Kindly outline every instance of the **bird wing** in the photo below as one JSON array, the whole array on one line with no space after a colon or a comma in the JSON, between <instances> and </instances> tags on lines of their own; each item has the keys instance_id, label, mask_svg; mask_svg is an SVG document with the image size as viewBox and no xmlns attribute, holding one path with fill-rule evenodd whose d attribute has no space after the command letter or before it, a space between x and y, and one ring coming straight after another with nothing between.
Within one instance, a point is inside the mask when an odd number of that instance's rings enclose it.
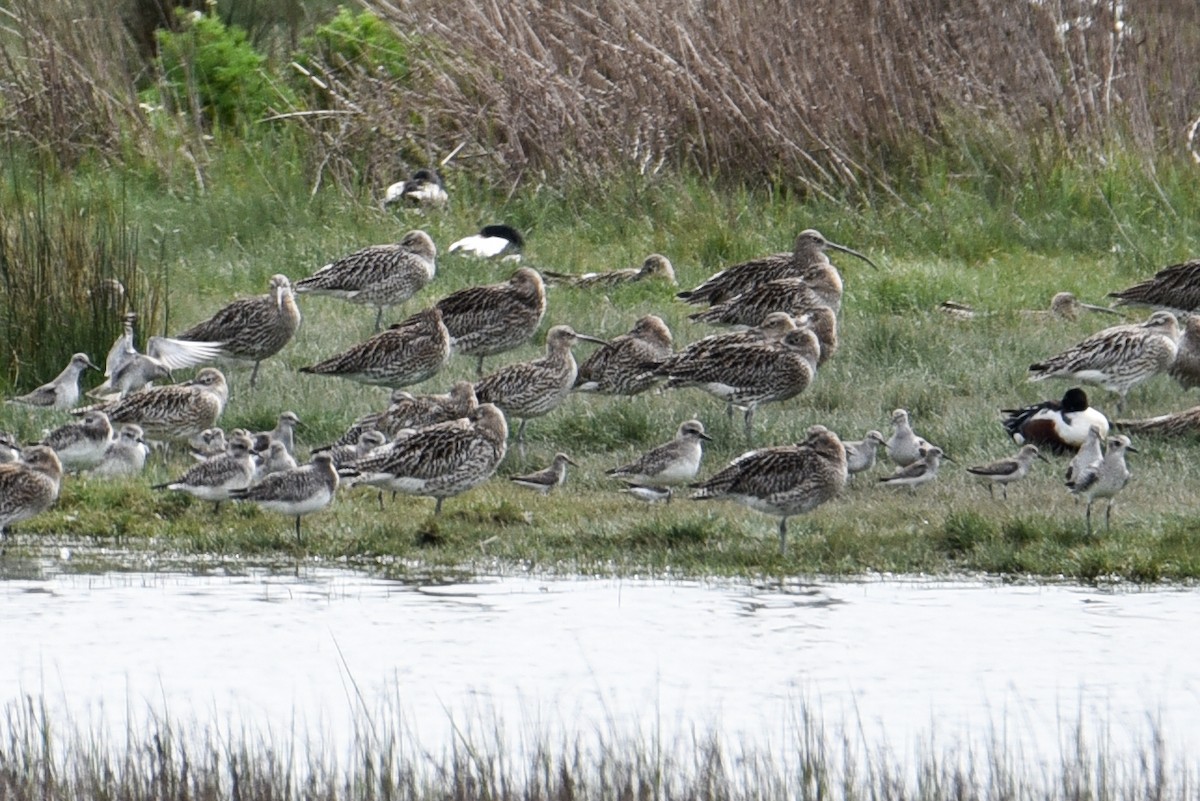
<instances>
[{"instance_id":1,"label":"bird wing","mask_svg":"<svg viewBox=\"0 0 1200 801\"><path fill-rule=\"evenodd\" d=\"M157 336L151 336L147 344L147 355L159 361L169 370L181 369L214 361L222 355L223 343L217 342L193 341Z\"/></svg>"}]
</instances>

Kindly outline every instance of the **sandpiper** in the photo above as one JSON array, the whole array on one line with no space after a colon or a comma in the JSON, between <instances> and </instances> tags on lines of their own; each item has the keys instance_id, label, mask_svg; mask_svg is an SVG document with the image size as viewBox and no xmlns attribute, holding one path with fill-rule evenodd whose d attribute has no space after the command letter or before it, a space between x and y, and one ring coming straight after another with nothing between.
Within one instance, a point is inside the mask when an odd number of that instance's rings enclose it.
<instances>
[{"instance_id":1,"label":"sandpiper","mask_svg":"<svg viewBox=\"0 0 1200 801\"><path fill-rule=\"evenodd\" d=\"M0 464L0 538L6 536L10 525L30 518L50 508L58 497L63 470L59 460L51 448L43 446L32 446L23 450L21 460Z\"/></svg>"},{"instance_id":2,"label":"sandpiper","mask_svg":"<svg viewBox=\"0 0 1200 801\"><path fill-rule=\"evenodd\" d=\"M764 513L780 517L779 534L781 555L786 553L787 521L789 517L811 510L835 497L844 487L847 479L846 454L840 439L822 425L809 427L805 440L795 445L765 448L744 453L708 480L691 485L695 490L693 499L727 499Z\"/></svg>"},{"instance_id":3,"label":"sandpiper","mask_svg":"<svg viewBox=\"0 0 1200 801\"><path fill-rule=\"evenodd\" d=\"M1013 457L1002 459L985 464L967 467L967 472L980 477L986 482L989 490L989 496L994 497L994 487L997 483L1002 487L1003 499L1007 499L1007 484L1020 480L1026 476L1034 459L1048 460L1040 454L1036 445L1028 444L1022 446L1018 453Z\"/></svg>"},{"instance_id":4,"label":"sandpiper","mask_svg":"<svg viewBox=\"0 0 1200 801\"><path fill-rule=\"evenodd\" d=\"M227 442L224 430L218 427L210 427L191 437L189 443L192 455L196 460L201 461L223 453L227 450Z\"/></svg>"},{"instance_id":5,"label":"sandpiper","mask_svg":"<svg viewBox=\"0 0 1200 801\"><path fill-rule=\"evenodd\" d=\"M1100 426L1102 438L1108 434L1109 423L1105 415L1090 405L1086 392L1079 387L1067 389L1061 400L1047 400L1017 409L1007 409L1001 410L1005 416L1002 423L1006 431L1017 444L1033 444L1057 454L1072 452L1078 449L1087 437L1089 429L1093 426Z\"/></svg>"},{"instance_id":6,"label":"sandpiper","mask_svg":"<svg viewBox=\"0 0 1200 801\"><path fill-rule=\"evenodd\" d=\"M55 410L69 410L78 402L81 393L79 383L82 372L87 368L99 369L85 353L75 353L64 370L51 381L26 394L9 399L5 402Z\"/></svg>"},{"instance_id":7,"label":"sandpiper","mask_svg":"<svg viewBox=\"0 0 1200 801\"><path fill-rule=\"evenodd\" d=\"M123 332L110 349L106 359L105 372L106 381L87 393L92 397L108 400L135 392L157 380L170 379L173 371L213 361L222 356L222 343L195 341L153 336L147 340L146 353L140 353L136 347L134 329L137 315L133 312L125 314Z\"/></svg>"},{"instance_id":8,"label":"sandpiper","mask_svg":"<svg viewBox=\"0 0 1200 801\"><path fill-rule=\"evenodd\" d=\"M1124 290L1109 293L1109 297L1115 298L1116 305L1148 306L1155 309L1185 312L1191 312L1200 309L1200 260L1191 260L1164 268L1152 277Z\"/></svg>"},{"instance_id":9,"label":"sandpiper","mask_svg":"<svg viewBox=\"0 0 1200 801\"><path fill-rule=\"evenodd\" d=\"M649 450L632 462L606 471L606 475L625 480L628 486L649 486L670 489L671 487L686 484L694 479L699 470L703 452L703 442L711 441L711 437L706 434L701 421L693 419L681 423L673 440Z\"/></svg>"},{"instance_id":10,"label":"sandpiper","mask_svg":"<svg viewBox=\"0 0 1200 801\"><path fill-rule=\"evenodd\" d=\"M120 399L90 407L72 410L72 414L84 414L93 409L105 412L113 424L135 423L141 426L149 439L186 440L213 426L223 411L228 397L228 387L223 374L217 368L207 367L201 369L192 380L180 384L157 387L149 387Z\"/></svg>"},{"instance_id":11,"label":"sandpiper","mask_svg":"<svg viewBox=\"0 0 1200 801\"><path fill-rule=\"evenodd\" d=\"M89 472L91 476L111 478L137 475L142 472L149 450L141 427L135 424L124 424L120 428L114 441L109 444L105 450L101 462Z\"/></svg>"},{"instance_id":12,"label":"sandpiper","mask_svg":"<svg viewBox=\"0 0 1200 801\"><path fill-rule=\"evenodd\" d=\"M368 454L372 450L387 443L387 438L382 431L372 429L360 431L357 441L350 444L336 444L315 450L314 453L322 452L327 450L331 455L334 466L338 468L351 465Z\"/></svg>"},{"instance_id":13,"label":"sandpiper","mask_svg":"<svg viewBox=\"0 0 1200 801\"><path fill-rule=\"evenodd\" d=\"M899 467L891 475L879 478L879 482L892 487L907 487L914 492L916 487L932 481L936 478L941 459L945 457L942 449L936 446L928 446L921 450L919 459L903 467Z\"/></svg>"},{"instance_id":14,"label":"sandpiper","mask_svg":"<svg viewBox=\"0 0 1200 801\"><path fill-rule=\"evenodd\" d=\"M363 248L326 265L312 275L297 282L295 292L336 297L356 304L376 307L375 331L380 330L384 308L404 303L432 280L436 271L436 247L427 232L414 230L405 234L398 243L378 245Z\"/></svg>"},{"instance_id":15,"label":"sandpiper","mask_svg":"<svg viewBox=\"0 0 1200 801\"><path fill-rule=\"evenodd\" d=\"M847 457L847 471L850 476L868 470L876 464L877 458L877 450L879 446L886 446L886 440L881 432L877 430L869 430L862 440L856 441L843 442Z\"/></svg>"},{"instance_id":16,"label":"sandpiper","mask_svg":"<svg viewBox=\"0 0 1200 801\"><path fill-rule=\"evenodd\" d=\"M617 336L591 354L579 367L574 389L577 391L629 396L638 394L652 387L660 380L653 372L671 355L673 340L671 332L664 321L656 315L646 315L639 319L628 333Z\"/></svg>"},{"instance_id":17,"label":"sandpiper","mask_svg":"<svg viewBox=\"0 0 1200 801\"><path fill-rule=\"evenodd\" d=\"M277 353L291 341L301 322L301 315L289 279L280 273L270 279L268 293L258 297L239 299L222 308L210 318L177 335L176 339L190 341L221 342L224 357L240 361L249 361L254 363L249 386L254 387L261 362Z\"/></svg>"},{"instance_id":18,"label":"sandpiper","mask_svg":"<svg viewBox=\"0 0 1200 801\"><path fill-rule=\"evenodd\" d=\"M433 168L421 168L414 171L409 179L393 183L386 188L383 203L384 208L397 203L417 207L445 207L450 199L440 175Z\"/></svg>"},{"instance_id":19,"label":"sandpiper","mask_svg":"<svg viewBox=\"0 0 1200 801\"><path fill-rule=\"evenodd\" d=\"M532 473L510 477L510 481L518 485L532 489L543 495L564 484L567 473L567 465L578 466L566 453L558 452L550 465L543 469Z\"/></svg>"},{"instance_id":20,"label":"sandpiper","mask_svg":"<svg viewBox=\"0 0 1200 801\"><path fill-rule=\"evenodd\" d=\"M1136 453L1137 449L1132 446L1128 437L1119 435L1109 439L1103 459L1081 472L1071 488L1073 494L1087 498L1086 527L1088 537L1092 535L1091 512L1093 502L1098 498L1106 499L1105 520L1105 531L1109 530L1111 510L1114 498L1127 484L1131 475L1125 460L1125 454L1129 452Z\"/></svg>"},{"instance_id":21,"label":"sandpiper","mask_svg":"<svg viewBox=\"0 0 1200 801\"><path fill-rule=\"evenodd\" d=\"M293 455L288 452L283 442L279 440L270 440L264 450L254 451L256 458L254 483L258 483L268 476L276 473L288 471L297 467L297 462Z\"/></svg>"},{"instance_id":22,"label":"sandpiper","mask_svg":"<svg viewBox=\"0 0 1200 801\"><path fill-rule=\"evenodd\" d=\"M335 376L363 383L397 388L422 382L434 376L447 362L451 353L450 334L443 323L441 311L436 307L426 309L350 348L314 365L300 369L301 373Z\"/></svg>"},{"instance_id":23,"label":"sandpiper","mask_svg":"<svg viewBox=\"0 0 1200 801\"><path fill-rule=\"evenodd\" d=\"M451 243L447 252L480 258L488 258L501 257L505 260L519 261L524 244L523 236L514 227L504 224L484 225L478 234L468 236Z\"/></svg>"},{"instance_id":24,"label":"sandpiper","mask_svg":"<svg viewBox=\"0 0 1200 801\"><path fill-rule=\"evenodd\" d=\"M925 439L916 434L911 425L909 414L905 409L895 409L891 416L891 422L894 428L893 434L888 439L885 445L886 452L890 460L898 467L906 467L924 458L921 451L931 445Z\"/></svg>"},{"instance_id":25,"label":"sandpiper","mask_svg":"<svg viewBox=\"0 0 1200 801\"><path fill-rule=\"evenodd\" d=\"M185 492L197 498L214 503L214 512L219 511L220 503L230 498L232 491L249 487L253 481L256 473L250 438L244 435L236 435L229 439L229 451L225 454L214 457L193 466L177 480L154 485L153 489L166 489Z\"/></svg>"},{"instance_id":26,"label":"sandpiper","mask_svg":"<svg viewBox=\"0 0 1200 801\"><path fill-rule=\"evenodd\" d=\"M519 267L506 283L464 288L444 298L437 303L456 352L477 357L477 374L482 375L484 357L513 349L525 343L538 328L546 310L545 289L540 275L533 269Z\"/></svg>"},{"instance_id":27,"label":"sandpiper","mask_svg":"<svg viewBox=\"0 0 1200 801\"><path fill-rule=\"evenodd\" d=\"M1180 328L1172 312L1156 311L1143 323L1135 325L1121 325L1102 330L1063 352L1030 366L1030 381L1036 381L1056 377L1071 378L1085 383L1098 385L1118 394L1118 410L1122 409L1125 397L1131 388L1168 369L1176 354Z\"/></svg>"},{"instance_id":28,"label":"sandpiper","mask_svg":"<svg viewBox=\"0 0 1200 801\"><path fill-rule=\"evenodd\" d=\"M548 285L562 284L582 288L593 288L600 287L609 288L646 279L661 279L673 286L676 285L675 273L669 260L661 254L650 254L643 262L640 268L632 268L601 272L594 272L576 275L545 270L540 272Z\"/></svg>"},{"instance_id":29,"label":"sandpiper","mask_svg":"<svg viewBox=\"0 0 1200 801\"><path fill-rule=\"evenodd\" d=\"M113 442L113 431L109 417L102 411L93 410L84 414L80 420L59 427L48 433L38 444L46 446L53 449L65 470L82 470L96 466L103 460L106 449Z\"/></svg>"},{"instance_id":30,"label":"sandpiper","mask_svg":"<svg viewBox=\"0 0 1200 801\"><path fill-rule=\"evenodd\" d=\"M301 540L301 518L326 507L331 503L340 481L338 473L333 464L332 455L326 451L314 454L310 463L270 474L252 486L231 490L229 495L232 499L251 501L267 509L295 518L295 532L298 544Z\"/></svg>"},{"instance_id":31,"label":"sandpiper","mask_svg":"<svg viewBox=\"0 0 1200 801\"><path fill-rule=\"evenodd\" d=\"M805 277L788 277L768 281L702 311L688 316L692 321L723 325L757 326L770 312L783 311L797 316L806 310L818 307L829 307L835 314L839 311L842 295L842 281L831 264L821 271Z\"/></svg>"}]
</instances>

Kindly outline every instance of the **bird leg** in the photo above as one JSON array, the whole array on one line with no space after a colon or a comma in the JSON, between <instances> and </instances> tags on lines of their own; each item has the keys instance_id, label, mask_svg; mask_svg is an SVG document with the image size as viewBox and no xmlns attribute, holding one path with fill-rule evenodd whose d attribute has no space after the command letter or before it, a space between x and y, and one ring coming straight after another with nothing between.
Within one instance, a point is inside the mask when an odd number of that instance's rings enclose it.
<instances>
[{"instance_id":1,"label":"bird leg","mask_svg":"<svg viewBox=\"0 0 1200 801\"><path fill-rule=\"evenodd\" d=\"M295 519L295 531L297 543L298 545L301 544L301 518L298 514Z\"/></svg>"},{"instance_id":2,"label":"bird leg","mask_svg":"<svg viewBox=\"0 0 1200 801\"><path fill-rule=\"evenodd\" d=\"M786 556L786 550L787 522L787 516L781 518L779 526L780 548L780 556Z\"/></svg>"},{"instance_id":3,"label":"bird leg","mask_svg":"<svg viewBox=\"0 0 1200 801\"><path fill-rule=\"evenodd\" d=\"M480 355L477 360L477 377L483 378L483 366L484 356Z\"/></svg>"},{"instance_id":4,"label":"bird leg","mask_svg":"<svg viewBox=\"0 0 1200 801\"><path fill-rule=\"evenodd\" d=\"M252 390L256 384L256 380L260 364L260 361L255 361L255 362L250 379L249 385Z\"/></svg>"},{"instance_id":5,"label":"bird leg","mask_svg":"<svg viewBox=\"0 0 1200 801\"><path fill-rule=\"evenodd\" d=\"M1086 531L1089 538L1092 536L1091 517L1092 502L1089 498L1086 509Z\"/></svg>"},{"instance_id":6,"label":"bird leg","mask_svg":"<svg viewBox=\"0 0 1200 801\"><path fill-rule=\"evenodd\" d=\"M440 515L442 510L443 498L439 496L436 500L435 510L434 515Z\"/></svg>"},{"instance_id":7,"label":"bird leg","mask_svg":"<svg viewBox=\"0 0 1200 801\"><path fill-rule=\"evenodd\" d=\"M747 407L747 408L744 414L745 434L747 442L749 444L752 440L752 425L755 408L754 404Z\"/></svg>"},{"instance_id":8,"label":"bird leg","mask_svg":"<svg viewBox=\"0 0 1200 801\"><path fill-rule=\"evenodd\" d=\"M377 316L375 322L375 332L377 333L381 331L381 323L382 319L383 307L380 305L377 309Z\"/></svg>"}]
</instances>

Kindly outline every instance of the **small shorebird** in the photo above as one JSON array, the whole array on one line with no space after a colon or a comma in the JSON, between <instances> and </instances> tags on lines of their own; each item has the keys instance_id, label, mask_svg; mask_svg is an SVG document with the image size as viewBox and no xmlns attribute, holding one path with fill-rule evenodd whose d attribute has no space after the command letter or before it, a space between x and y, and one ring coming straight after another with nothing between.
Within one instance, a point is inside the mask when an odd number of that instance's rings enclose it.
<instances>
[{"instance_id":1,"label":"small shorebird","mask_svg":"<svg viewBox=\"0 0 1200 801\"><path fill-rule=\"evenodd\" d=\"M440 175L433 168L421 168L414 171L409 179L391 184L386 188L383 203L384 208L397 203L417 207L445 207L450 199Z\"/></svg>"},{"instance_id":2,"label":"small shorebird","mask_svg":"<svg viewBox=\"0 0 1200 801\"><path fill-rule=\"evenodd\" d=\"M352 347L314 365L300 368L299 372L340 377L362 383L398 388L422 382L434 376L447 362L451 353L451 338L438 307L430 307Z\"/></svg>"},{"instance_id":3,"label":"small shorebird","mask_svg":"<svg viewBox=\"0 0 1200 801\"><path fill-rule=\"evenodd\" d=\"M170 379L173 371L213 361L222 356L222 343L195 341L153 336L147 340L146 353L140 353L136 348L134 330L137 315L131 312L124 315L124 329L122 335L114 342L107 355L105 369L105 382L87 393L91 397L108 400L138 391L157 380Z\"/></svg>"},{"instance_id":4,"label":"small shorebird","mask_svg":"<svg viewBox=\"0 0 1200 801\"><path fill-rule=\"evenodd\" d=\"M84 408L72 410L72 414L85 414L93 409L105 412L113 424L135 423L141 426L149 439L187 440L213 426L223 411L228 397L228 387L223 374L217 368L207 367L201 369L192 380L179 384L145 388L124 398Z\"/></svg>"},{"instance_id":5,"label":"small shorebird","mask_svg":"<svg viewBox=\"0 0 1200 801\"><path fill-rule=\"evenodd\" d=\"M651 504L658 503L670 503L674 493L673 488L644 485L628 484L621 491L645 503Z\"/></svg>"},{"instance_id":6,"label":"small shorebird","mask_svg":"<svg viewBox=\"0 0 1200 801\"><path fill-rule=\"evenodd\" d=\"M192 455L197 461L202 461L225 452L227 448L226 436L224 430L218 427L210 427L191 437L189 443Z\"/></svg>"},{"instance_id":7,"label":"small shorebird","mask_svg":"<svg viewBox=\"0 0 1200 801\"><path fill-rule=\"evenodd\" d=\"M923 459L922 450L932 446L928 441L916 434L911 425L908 412L903 409L895 409L891 416L891 422L894 428L894 432L885 443L885 449L888 457L897 467L905 467Z\"/></svg>"},{"instance_id":8,"label":"small shorebird","mask_svg":"<svg viewBox=\"0 0 1200 801\"><path fill-rule=\"evenodd\" d=\"M30 518L50 508L58 497L63 471L60 461L51 448L43 446L32 446L23 450L19 461L0 464L0 538L6 536L10 525Z\"/></svg>"},{"instance_id":9,"label":"small shorebird","mask_svg":"<svg viewBox=\"0 0 1200 801\"><path fill-rule=\"evenodd\" d=\"M566 479L567 471L567 465L578 466L567 454L560 452L555 455L551 464L544 469L528 474L509 477L511 481L517 485L533 489L542 495L546 495L555 488L563 485Z\"/></svg>"},{"instance_id":10,"label":"small shorebird","mask_svg":"<svg viewBox=\"0 0 1200 801\"><path fill-rule=\"evenodd\" d=\"M233 491L251 486L256 473L250 438L244 435L230 436L228 452L192 466L178 480L152 485L153 489L165 489L184 492L202 500L214 502L214 512L219 511L220 503L230 498Z\"/></svg>"},{"instance_id":11,"label":"small shorebird","mask_svg":"<svg viewBox=\"0 0 1200 801\"><path fill-rule=\"evenodd\" d=\"M1020 480L1026 476L1035 458L1049 462L1039 451L1036 445L1028 444L1022 446L1016 456L981 465L966 467L967 472L978 476L986 482L989 490L989 496L994 498L994 487L997 483L1002 487L1003 499L1007 499L1007 484Z\"/></svg>"},{"instance_id":12,"label":"small shorebird","mask_svg":"<svg viewBox=\"0 0 1200 801\"><path fill-rule=\"evenodd\" d=\"M1189 312L1200 309L1200 260L1191 260L1164 268L1152 277L1124 290L1109 293L1109 297L1116 298L1115 305L1147 306L1156 309L1183 312Z\"/></svg>"},{"instance_id":13,"label":"small shorebird","mask_svg":"<svg viewBox=\"0 0 1200 801\"><path fill-rule=\"evenodd\" d=\"M688 316L692 321L721 325L755 326L760 324L767 314L781 310L797 316L810 309L823 306L829 308L836 314L840 308L842 293L842 282L835 269L830 264L827 269L810 276L779 278L759 284L743 293L732 297L703 311Z\"/></svg>"},{"instance_id":14,"label":"small shorebird","mask_svg":"<svg viewBox=\"0 0 1200 801\"><path fill-rule=\"evenodd\" d=\"M301 317L289 279L280 273L270 279L268 293L258 297L239 299L222 308L210 318L177 335L176 339L190 341L221 342L224 358L254 362L249 387L254 387L261 362L277 353L290 342L300 325Z\"/></svg>"},{"instance_id":15,"label":"small shorebird","mask_svg":"<svg viewBox=\"0 0 1200 801\"><path fill-rule=\"evenodd\" d=\"M1099 426L1093 424L1089 429L1085 440L1071 460L1065 472L1065 482L1067 487L1073 490L1077 481L1086 473L1096 467L1104 458L1103 444L1105 440L1105 434Z\"/></svg>"},{"instance_id":16,"label":"small shorebird","mask_svg":"<svg viewBox=\"0 0 1200 801\"><path fill-rule=\"evenodd\" d=\"M1077 320L1082 312L1102 313L1120 316L1120 312L1110 308L1081 302L1073 293L1064 291L1056 293L1052 298L1048 312L1052 316L1071 321Z\"/></svg>"},{"instance_id":17,"label":"small shorebird","mask_svg":"<svg viewBox=\"0 0 1200 801\"><path fill-rule=\"evenodd\" d=\"M678 293L677 297L692 305L714 305L753 289L759 285L778 278L803 277L823 271L831 265L825 251L830 248L858 257L877 269L875 264L863 254L827 240L816 230L806 229L797 236L792 253L779 253L731 266L715 274L693 290Z\"/></svg>"},{"instance_id":18,"label":"small shorebird","mask_svg":"<svg viewBox=\"0 0 1200 801\"><path fill-rule=\"evenodd\" d=\"M380 331L384 308L402 304L428 284L435 277L437 251L432 239L423 230L413 230L405 234L398 243L377 245L363 248L323 266L316 273L297 282L295 286L296 292L335 297L360 305L374 306L377 311L375 330Z\"/></svg>"},{"instance_id":19,"label":"small shorebird","mask_svg":"<svg viewBox=\"0 0 1200 801\"><path fill-rule=\"evenodd\" d=\"M268 476L297 468L297 462L293 455L288 452L283 442L279 440L270 440L265 449L252 451L256 456L254 485L260 482Z\"/></svg>"},{"instance_id":20,"label":"small shorebird","mask_svg":"<svg viewBox=\"0 0 1200 801\"><path fill-rule=\"evenodd\" d=\"M702 421L691 419L683 422L678 428L674 439L648 451L632 462L606 471L606 475L624 480L628 487L648 486L667 489L669 503L671 487L691 482L698 473L703 454L703 442L713 439L705 433Z\"/></svg>"},{"instance_id":21,"label":"small shorebird","mask_svg":"<svg viewBox=\"0 0 1200 801\"><path fill-rule=\"evenodd\" d=\"M347 467L366 456L370 451L387 443L387 438L381 430L362 430L354 443L346 444L336 444L315 450L314 453L328 451L331 455L335 468Z\"/></svg>"},{"instance_id":22,"label":"small shorebird","mask_svg":"<svg viewBox=\"0 0 1200 801\"><path fill-rule=\"evenodd\" d=\"M675 273L669 259L659 254L651 254L644 261L640 268L632 268L601 272L594 272L577 275L546 270L540 271L547 285L567 285L582 288L591 288L600 287L609 288L646 279L661 279L673 286L676 285Z\"/></svg>"},{"instance_id":23,"label":"small shorebird","mask_svg":"<svg viewBox=\"0 0 1200 801\"><path fill-rule=\"evenodd\" d=\"M328 507L333 499L340 480L329 452L319 452L314 454L310 463L269 474L252 486L231 490L229 495L231 499L251 501L266 509L295 518L295 531L297 543L301 543L301 517Z\"/></svg>"},{"instance_id":24,"label":"small shorebird","mask_svg":"<svg viewBox=\"0 0 1200 801\"><path fill-rule=\"evenodd\" d=\"M870 469L876 464L878 446L886 446L887 441L882 433L877 430L869 430L862 440L857 441L843 442L847 458L847 472L851 476Z\"/></svg>"},{"instance_id":25,"label":"small shorebird","mask_svg":"<svg viewBox=\"0 0 1200 801\"><path fill-rule=\"evenodd\" d=\"M477 375L483 375L483 358L519 347L531 338L539 326L546 310L545 288L540 276L534 269L518 268L506 283L469 287L455 292L439 301L437 305L452 339L455 352L477 357Z\"/></svg>"},{"instance_id":26,"label":"small shorebird","mask_svg":"<svg viewBox=\"0 0 1200 801\"><path fill-rule=\"evenodd\" d=\"M102 462L89 472L92 476L110 478L137 475L142 472L149 449L140 426L133 424L125 424L120 427L115 440L108 445L103 454Z\"/></svg>"},{"instance_id":27,"label":"small shorebird","mask_svg":"<svg viewBox=\"0 0 1200 801\"><path fill-rule=\"evenodd\" d=\"M448 247L448 252L480 258L490 258L501 256L503 260L519 261L524 245L524 240L521 234L511 226L502 224L484 225L478 234L465 237L454 242Z\"/></svg>"},{"instance_id":28,"label":"small shorebird","mask_svg":"<svg viewBox=\"0 0 1200 801\"><path fill-rule=\"evenodd\" d=\"M302 424L297 414L291 411L284 411L278 415L276 427L270 431L258 432L252 436L252 450L258 452L267 450L273 441L281 442L287 454L295 456L295 429Z\"/></svg>"},{"instance_id":29,"label":"small shorebird","mask_svg":"<svg viewBox=\"0 0 1200 801\"><path fill-rule=\"evenodd\" d=\"M943 450L936 446L929 446L922 449L921 458L903 467L899 467L891 475L879 478L879 482L892 487L900 487L907 486L914 493L916 487L932 481L936 478L941 459L945 458Z\"/></svg>"},{"instance_id":30,"label":"small shorebird","mask_svg":"<svg viewBox=\"0 0 1200 801\"><path fill-rule=\"evenodd\" d=\"M606 344L603 340L578 333L568 326L559 325L551 328L546 335L546 355L533 361L508 365L486 376L476 383L474 389L479 403L493 403L501 409L507 417L515 417L521 420L516 436L518 446L523 447L525 429L528 419L545 415L557 408L568 396L577 376L577 366L571 350L577 341L582 340Z\"/></svg>"},{"instance_id":31,"label":"small shorebird","mask_svg":"<svg viewBox=\"0 0 1200 801\"><path fill-rule=\"evenodd\" d=\"M1127 484L1131 474L1126 464L1125 457L1126 452L1136 453L1137 449L1132 446L1128 437L1120 435L1109 439L1106 451L1103 459L1081 472L1071 488L1073 494L1087 498L1086 522L1088 536L1092 536L1091 513L1093 502L1098 498L1106 499L1105 520L1105 531L1109 530L1111 510L1114 498Z\"/></svg>"},{"instance_id":32,"label":"small shorebird","mask_svg":"<svg viewBox=\"0 0 1200 801\"><path fill-rule=\"evenodd\" d=\"M615 337L602 347L595 350L579 367L574 389L583 392L631 396L646 391L660 380L652 371L662 364L672 353L673 337L665 322L657 315L647 315L640 318L629 332Z\"/></svg>"},{"instance_id":33,"label":"small shorebird","mask_svg":"<svg viewBox=\"0 0 1200 801\"><path fill-rule=\"evenodd\" d=\"M38 444L53 449L65 470L82 470L96 466L103 460L106 449L113 442L113 431L109 417L102 411L93 410L84 414L80 420L60 426L47 434Z\"/></svg>"},{"instance_id":34,"label":"small shorebird","mask_svg":"<svg viewBox=\"0 0 1200 801\"><path fill-rule=\"evenodd\" d=\"M1102 437L1107 436L1109 423L1105 415L1090 405L1086 392L1080 388L1075 387L1067 390L1060 401L1047 400L1018 409L1001 409L1004 418L1002 424L1009 435L1017 444L1033 444L1057 454L1075 451L1082 445L1092 425L1100 427Z\"/></svg>"},{"instance_id":35,"label":"small shorebird","mask_svg":"<svg viewBox=\"0 0 1200 801\"><path fill-rule=\"evenodd\" d=\"M1118 411L1123 407L1125 397L1131 388L1168 369L1176 356L1179 328L1175 315L1166 311L1156 311L1142 324L1116 326L1102 330L1063 352L1030 366L1031 382L1057 377L1074 379L1085 383L1098 385L1118 395Z\"/></svg>"},{"instance_id":36,"label":"small shorebird","mask_svg":"<svg viewBox=\"0 0 1200 801\"><path fill-rule=\"evenodd\" d=\"M16 438L11 432L5 431L0 431L0 464L14 462L19 460L21 449Z\"/></svg>"},{"instance_id":37,"label":"small shorebird","mask_svg":"<svg viewBox=\"0 0 1200 801\"><path fill-rule=\"evenodd\" d=\"M455 496L482 483L492 476L505 455L508 430L504 414L493 404L483 403L472 413L473 421L465 426L454 421L416 430L407 436L376 449L350 467L340 471L350 485L365 484L406 494L436 498L435 515L440 514L444 498Z\"/></svg>"},{"instance_id":38,"label":"small shorebird","mask_svg":"<svg viewBox=\"0 0 1200 801\"><path fill-rule=\"evenodd\" d=\"M805 440L795 445L766 448L744 453L710 479L691 485L696 491L692 499L726 499L764 513L780 517L779 534L781 555L786 553L787 521L789 517L811 510L833 498L844 488L847 479L846 454L840 439L822 425L809 427Z\"/></svg>"},{"instance_id":39,"label":"small shorebird","mask_svg":"<svg viewBox=\"0 0 1200 801\"><path fill-rule=\"evenodd\" d=\"M65 369L53 380L24 395L11 398L5 402L55 410L69 410L78 402L81 393L79 383L82 372L88 368L99 369L85 353L76 353L71 358Z\"/></svg>"},{"instance_id":40,"label":"small shorebird","mask_svg":"<svg viewBox=\"0 0 1200 801\"><path fill-rule=\"evenodd\" d=\"M1189 314L1184 322L1182 333L1177 342L1177 353L1167 372L1185 391L1200 385L1200 315Z\"/></svg>"}]
</instances>

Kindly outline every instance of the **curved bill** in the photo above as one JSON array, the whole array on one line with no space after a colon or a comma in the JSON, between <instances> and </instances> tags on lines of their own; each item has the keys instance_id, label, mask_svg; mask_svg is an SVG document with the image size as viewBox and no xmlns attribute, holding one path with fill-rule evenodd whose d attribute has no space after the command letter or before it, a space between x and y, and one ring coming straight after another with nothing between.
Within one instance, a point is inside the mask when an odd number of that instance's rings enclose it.
<instances>
[{"instance_id":1,"label":"curved bill","mask_svg":"<svg viewBox=\"0 0 1200 801\"><path fill-rule=\"evenodd\" d=\"M826 247L834 249L852 255L866 262L873 268L877 270L880 268L874 262L863 254L850 248L838 244L830 241L826 240Z\"/></svg>"}]
</instances>

